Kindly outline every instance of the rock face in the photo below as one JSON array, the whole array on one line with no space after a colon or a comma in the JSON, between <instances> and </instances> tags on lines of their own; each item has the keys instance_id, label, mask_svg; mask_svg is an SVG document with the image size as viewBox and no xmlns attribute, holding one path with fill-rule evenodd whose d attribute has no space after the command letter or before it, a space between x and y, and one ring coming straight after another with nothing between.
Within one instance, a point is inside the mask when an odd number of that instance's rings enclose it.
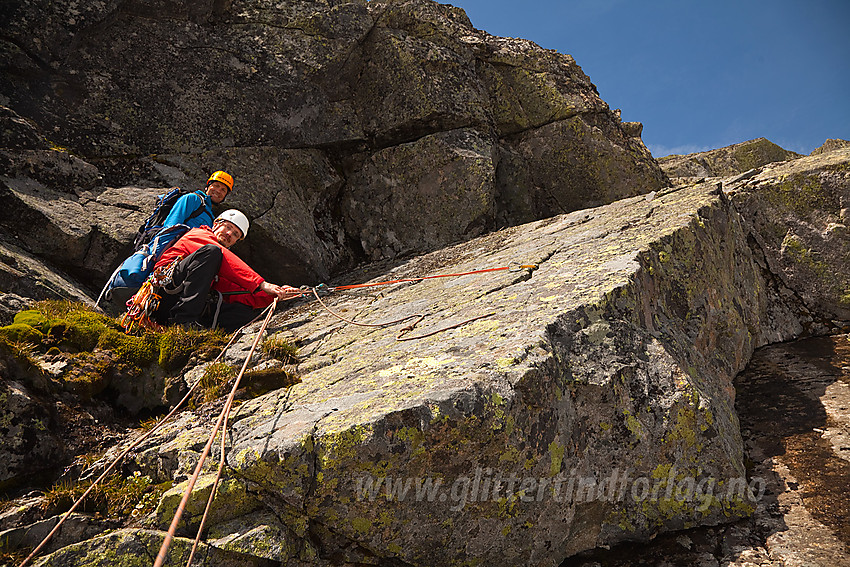
<instances>
[{"instance_id":1,"label":"rock face","mask_svg":"<svg viewBox=\"0 0 850 567\"><path fill-rule=\"evenodd\" d=\"M801 247L831 246L817 257L823 269L806 272L780 236L772 213L783 217L786 232L838 222L848 202L850 151L837 150L739 176L665 190L500 231L401 263L377 263L367 269L381 281L518 265L533 267L424 280L331 295L322 300L340 316L367 324L404 320L394 325L367 327L345 324L313 300L293 305L273 318L270 333L299 342L301 383L245 402L231 415L226 474L205 532L211 554L230 553L248 563L453 565L479 561L495 565L554 565L581 551L689 527L721 523L745 517L758 505L761 485L747 476L732 382L758 346L833 329L842 313L842 271L850 240L839 230L805 232ZM202 412L186 411L134 451L130 467L156 482L176 481L140 530L124 530L119 545L152 545L168 526L214 420ZM113 554L118 535L67 545L42 563L80 564ZM212 486L212 470L206 470L190 499L178 535L192 536ZM226 362L239 366L253 335L236 344ZM365 271L349 274L341 284L369 279ZM418 314L427 314L411 331L399 333ZM776 206L777 195L806 195Z\"/></svg>"},{"instance_id":2,"label":"rock face","mask_svg":"<svg viewBox=\"0 0 850 567\"><path fill-rule=\"evenodd\" d=\"M448 565L479 561L495 565L552 565L579 551L668 530L742 517L751 509L731 382L757 346L794 337L813 319L799 298L768 270L768 262L729 198L714 184L703 184L649 197L638 197L501 232L404 263L385 277L400 278L534 261L538 268L423 281L387 289L379 300L367 294L328 298L331 309L369 324L427 312L426 320L402 338L423 337L406 342L396 341L397 329L346 326L311 302L277 317L271 330L302 340L302 384L243 404L233 418L231 447L228 458L230 493L254 495L255 501L225 497L210 537L234 543L249 525L266 544L283 534L288 545L267 558L284 561L315 553L396 558L413 565ZM197 420L181 421L143 447L137 460L145 473L181 476L209 426ZM159 528L167 527L174 504L162 505ZM180 449L174 445L179 436L196 440ZM461 325L431 336L430 331Z\"/></svg>"},{"instance_id":3,"label":"rock face","mask_svg":"<svg viewBox=\"0 0 850 567\"><path fill-rule=\"evenodd\" d=\"M838 139L828 139L823 145L819 147L812 151L810 155L817 155L833 151L834 150L850 147L850 141L846 140Z\"/></svg>"},{"instance_id":4,"label":"rock face","mask_svg":"<svg viewBox=\"0 0 850 567\"><path fill-rule=\"evenodd\" d=\"M15 206L0 217L6 232L23 239L35 220L55 232L40 242L61 241L56 247L25 241L24 250L79 278L91 292L126 253L128 238L153 195L172 185L199 187L213 170L226 169L236 176L236 189L226 204L245 210L253 222L252 234L239 252L271 280L313 284L354 263L428 251L497 229L661 188L667 180L644 146L634 125L623 125L570 56L544 50L528 41L494 37L473 28L463 10L427 0L250 2L103 2L83 8L68 2L19 2L6 8L0 104L5 104L0 192Z\"/></svg>"},{"instance_id":5,"label":"rock face","mask_svg":"<svg viewBox=\"0 0 850 567\"><path fill-rule=\"evenodd\" d=\"M757 346L839 329L850 318L847 215L850 204L850 150L835 143L804 159L762 139L665 163L669 176L713 178L672 188L639 139L640 124L622 124L571 57L475 30L460 9L423 0L146 2L109 1L87 3L21 1L4 7L0 127L0 290L3 316L29 298L90 298L123 255L158 193L173 185L199 186L215 168L232 171L238 186L225 205L243 208L253 220L250 238L236 250L268 278L295 284L324 280L365 259L374 264L346 274L338 284L512 268L332 294L322 301L295 301L273 319L270 332L300 344L299 384L245 401L230 418L224 478L209 520L203 554L207 565L554 565L583 550L744 517L756 507L758 487L747 476L733 383ZM174 482L139 528L121 529L63 547L40 561L42 565L127 564L155 555L211 427L209 407L183 412L134 451L127 467L158 483ZM51 415L27 387L34 377L3 351L1 435L12 467L27 468L27 454L56 460L65 440L38 433ZM213 480L209 466L193 493L171 552L173 562L184 561ZM233 346L225 362L241 366L253 335ZM194 382L204 365L186 369L179 381Z\"/></svg>"},{"instance_id":6,"label":"rock face","mask_svg":"<svg viewBox=\"0 0 850 567\"><path fill-rule=\"evenodd\" d=\"M799 157L801 155L786 150L763 138L753 140L718 149L683 156L679 155L667 156L658 160L662 168L670 177L679 178L722 177L731 176L737 174L775 162L783 161Z\"/></svg>"},{"instance_id":7,"label":"rock face","mask_svg":"<svg viewBox=\"0 0 850 567\"><path fill-rule=\"evenodd\" d=\"M775 164L746 179L729 183L730 196L743 217L753 225L752 234L763 251L773 273L798 294L812 311L827 319L850 319L850 277L845 266L850 259L850 167L850 148L845 147L799 159Z\"/></svg>"}]
</instances>

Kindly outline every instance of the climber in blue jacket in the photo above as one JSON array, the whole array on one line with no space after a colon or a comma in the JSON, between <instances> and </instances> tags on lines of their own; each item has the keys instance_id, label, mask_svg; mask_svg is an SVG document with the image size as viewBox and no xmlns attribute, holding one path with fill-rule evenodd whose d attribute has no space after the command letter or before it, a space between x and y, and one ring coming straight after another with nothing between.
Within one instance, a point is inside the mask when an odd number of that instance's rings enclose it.
<instances>
[{"instance_id":1,"label":"climber in blue jacket","mask_svg":"<svg viewBox=\"0 0 850 567\"><path fill-rule=\"evenodd\" d=\"M215 171L207 181L204 191L195 191L182 196L175 203L162 225L164 228L178 224L183 224L190 228L197 228L201 226L212 226L214 217L211 204L221 204L233 188L234 182L232 176L223 171Z\"/></svg>"},{"instance_id":2,"label":"climber in blue jacket","mask_svg":"<svg viewBox=\"0 0 850 567\"><path fill-rule=\"evenodd\" d=\"M102 299L112 301L118 306L124 305L127 299L132 296L149 276L158 257L186 231L204 226L213 227L213 217L212 205L223 202L234 186L233 176L220 170L213 173L207 181L204 191L199 190L181 195L174 203L160 226L156 223L157 212L141 227L134 243L134 253L122 262L107 282L97 300L96 305L100 304ZM175 187L169 194L177 190Z\"/></svg>"}]
</instances>

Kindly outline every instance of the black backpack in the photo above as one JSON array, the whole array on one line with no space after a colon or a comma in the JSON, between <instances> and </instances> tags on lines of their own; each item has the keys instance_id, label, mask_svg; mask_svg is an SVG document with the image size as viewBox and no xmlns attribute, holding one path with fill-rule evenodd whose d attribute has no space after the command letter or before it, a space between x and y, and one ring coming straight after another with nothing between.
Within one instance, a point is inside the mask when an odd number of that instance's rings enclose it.
<instances>
[{"instance_id":1,"label":"black backpack","mask_svg":"<svg viewBox=\"0 0 850 567\"><path fill-rule=\"evenodd\" d=\"M168 216L177 200L181 197L195 191L175 187L167 193L158 196L156 201L154 210L148 219L140 226L134 239L133 250L137 251L144 245L150 243L161 229L164 222ZM202 204L199 208L192 212L184 221L185 222L198 216L203 213L206 205Z\"/></svg>"}]
</instances>

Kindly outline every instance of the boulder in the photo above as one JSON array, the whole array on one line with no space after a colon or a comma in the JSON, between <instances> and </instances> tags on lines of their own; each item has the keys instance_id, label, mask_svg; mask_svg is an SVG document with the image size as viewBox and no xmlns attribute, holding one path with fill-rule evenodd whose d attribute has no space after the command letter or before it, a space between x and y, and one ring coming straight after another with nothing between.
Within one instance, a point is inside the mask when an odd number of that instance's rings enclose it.
<instances>
[{"instance_id":1,"label":"boulder","mask_svg":"<svg viewBox=\"0 0 850 567\"><path fill-rule=\"evenodd\" d=\"M0 294L0 326L12 324L15 314L27 308L30 300L24 297L11 293L7 293L5 294Z\"/></svg>"},{"instance_id":2,"label":"boulder","mask_svg":"<svg viewBox=\"0 0 850 567\"><path fill-rule=\"evenodd\" d=\"M410 143L385 149L373 155L351 177L344 208L349 234L357 235L362 249L374 261L438 248L449 242L461 241L482 233L485 227L492 226L496 211L494 140L475 130L464 129L427 136Z\"/></svg>"},{"instance_id":3,"label":"boulder","mask_svg":"<svg viewBox=\"0 0 850 567\"><path fill-rule=\"evenodd\" d=\"M64 457L64 444L60 436L54 434L55 420L49 405L32 393L30 389L13 378L18 373L16 367L18 363L6 351L6 347L3 343L0 347L0 407L0 489L7 490L20 483L25 478L31 478L52 469L57 461Z\"/></svg>"},{"instance_id":4,"label":"boulder","mask_svg":"<svg viewBox=\"0 0 850 567\"><path fill-rule=\"evenodd\" d=\"M846 140L838 139L827 139L824 144L812 151L810 155L816 155L828 152L839 149L850 147L850 141Z\"/></svg>"},{"instance_id":5,"label":"boulder","mask_svg":"<svg viewBox=\"0 0 850 567\"><path fill-rule=\"evenodd\" d=\"M16 295L37 300L48 299L70 299L91 304L94 300L90 292L80 283L69 276L63 275L59 269L46 263L15 245L6 242L0 237L0 289L7 293L3 296Z\"/></svg>"},{"instance_id":6,"label":"boulder","mask_svg":"<svg viewBox=\"0 0 850 567\"><path fill-rule=\"evenodd\" d=\"M54 535L44 549L44 553L50 553L68 545L72 545L99 535L109 529L115 529L114 525L97 518L84 514L72 513ZM34 549L54 528L62 517L58 515L47 519L27 525L20 525L0 532L0 538L4 543L5 549Z\"/></svg>"},{"instance_id":7,"label":"boulder","mask_svg":"<svg viewBox=\"0 0 850 567\"><path fill-rule=\"evenodd\" d=\"M36 561L32 565L44 567L54 565L109 565L115 567L128 567L152 562L157 555L165 534L142 529L123 529L113 531L101 536L77 544L64 547ZM275 563L253 556L221 550L201 543L197 551L197 557L202 557L204 565L210 567L272 567ZM186 563L192 551L193 541L182 538L176 538L171 542L170 551L165 560L168 564L177 565Z\"/></svg>"},{"instance_id":8,"label":"boulder","mask_svg":"<svg viewBox=\"0 0 850 567\"><path fill-rule=\"evenodd\" d=\"M395 279L524 264L536 267L419 281L381 288L382 294L333 295L325 300L332 311L365 324L409 318L387 328L348 326L313 302L285 311L274 319L271 330L300 340L302 383L243 403L233 416L228 482L240 484L287 525L287 538L318 538L326 558L342 550L417 565L449 565L478 560L492 565L555 564L580 551L625 540L649 539L659 532L727 521L747 515L755 504L747 483L731 382L757 346L794 337L811 317L797 297L769 273L761 250L750 247L747 229L718 184L705 184L645 197L636 197L499 232L400 264L380 279ZM159 462L174 462L174 440L185 436L197 448L210 428L202 419L188 432L185 419L146 442L137 459L145 474L162 474ZM224 498L213 532L220 541L236 541L250 519ZM399 327L421 312L428 317L399 338ZM290 543L274 559L282 561L299 545ZM170 474L187 475L186 462ZM282 532L278 526L255 534Z\"/></svg>"},{"instance_id":9,"label":"boulder","mask_svg":"<svg viewBox=\"0 0 850 567\"><path fill-rule=\"evenodd\" d=\"M550 123L514 136L508 146L511 157L500 165L500 176L504 176L505 182L502 186L508 192L525 191L532 202L533 219L600 205L631 196L647 193L667 185L665 176L652 167L655 162L643 143L626 135L619 124L612 124L605 115L591 114Z\"/></svg>"},{"instance_id":10,"label":"boulder","mask_svg":"<svg viewBox=\"0 0 850 567\"><path fill-rule=\"evenodd\" d=\"M718 149L683 156L675 155L659 158L658 162L667 175L678 178L718 177L733 176L771 163L800 157L800 154L786 150L764 138L760 138Z\"/></svg>"},{"instance_id":11,"label":"boulder","mask_svg":"<svg viewBox=\"0 0 850 567\"><path fill-rule=\"evenodd\" d=\"M830 321L850 319L850 276L846 268L850 255L850 173L850 148L846 147L776 164L744 179L726 183L728 194L746 221L752 225L751 232L763 252L772 272L799 295L811 311L818 314L819 324L812 332L818 333L835 325Z\"/></svg>"}]
</instances>

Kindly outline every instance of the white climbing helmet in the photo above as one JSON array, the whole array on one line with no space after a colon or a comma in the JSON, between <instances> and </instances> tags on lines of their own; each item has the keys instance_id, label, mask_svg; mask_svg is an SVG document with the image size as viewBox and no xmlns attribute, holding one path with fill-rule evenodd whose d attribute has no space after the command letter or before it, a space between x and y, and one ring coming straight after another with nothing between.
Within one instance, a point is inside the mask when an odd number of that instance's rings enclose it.
<instances>
[{"instance_id":1,"label":"white climbing helmet","mask_svg":"<svg viewBox=\"0 0 850 567\"><path fill-rule=\"evenodd\" d=\"M234 209L229 209L220 214L215 220L218 221L229 221L236 225L242 233L242 238L246 238L249 227L249 223L248 219L241 211Z\"/></svg>"}]
</instances>

